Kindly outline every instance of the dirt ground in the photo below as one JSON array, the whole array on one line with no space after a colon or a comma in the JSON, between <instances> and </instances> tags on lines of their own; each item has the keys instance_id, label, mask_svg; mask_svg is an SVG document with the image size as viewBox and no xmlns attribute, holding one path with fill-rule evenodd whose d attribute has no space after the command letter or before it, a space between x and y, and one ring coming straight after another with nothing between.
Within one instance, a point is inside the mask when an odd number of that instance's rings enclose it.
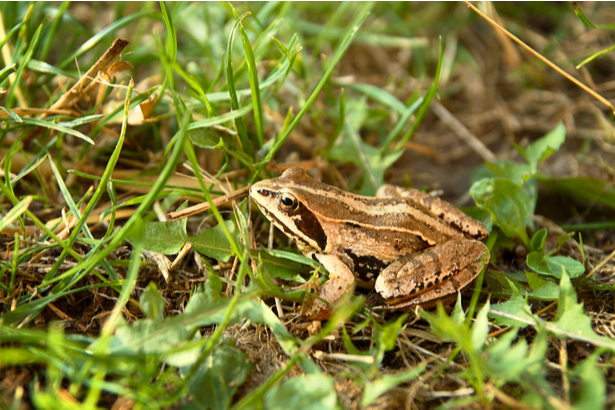
<instances>
[{"instance_id":1,"label":"dirt ground","mask_svg":"<svg viewBox=\"0 0 615 410\"><path fill-rule=\"evenodd\" d=\"M566 127L566 143L538 168L545 176L562 178L588 176L608 182L612 190L615 179L615 134L610 109L477 17L470 24L445 30L444 23L418 29L416 35L427 38L430 45L426 50L411 51L354 42L341 60L333 81L365 83L385 88L402 101L407 101L418 87L426 91L431 79L418 74L417 60L429 74L434 72L437 59L437 35L443 35L447 50L453 47L459 57L442 74L438 96L401 158L384 174L387 182L399 185L410 185L441 192L443 198L461 207L474 205L468 191L475 168L484 163L486 154L501 160L521 158L514 145L524 146L549 132L561 121ZM584 58L613 44L615 30L586 28L574 15L571 4L552 4L553 14L513 13L514 4L496 4L505 26L580 82L585 83L609 101L615 100L615 54L609 52L583 68L574 68ZM444 343L430 333L428 323L411 315L395 349L385 355L382 374L392 374L428 361L428 370L420 379L387 392L370 409L405 408L413 409L434 408L471 392L473 387L457 375L468 359L461 353L452 363L446 361L456 346ZM93 291L74 294L49 304L32 324L42 330L52 322L60 322L66 333L98 336L117 299L116 291L100 288ZM560 225L615 221L615 209L598 202L586 202L541 185L534 220L537 229L547 227L551 239L563 232ZM238 348L247 354L255 367L234 400L239 400L283 368L288 358L266 326L230 326L224 336L234 338ZM135 292L140 295L151 281L156 283L166 303L166 317L182 313L194 286L205 282L195 257L187 257L166 283L155 264L150 264L140 272ZM315 358L315 352L333 353L345 351L340 331L314 346L310 354L326 373L335 377L335 389L342 404L349 409L358 409L363 390L347 376L357 370L343 361ZM597 334L615 338L615 306L612 292L576 289ZM593 354L594 348L584 343L552 339L547 358L552 365L548 377L557 393L564 394L559 367L564 354L571 368ZM276 158L278 163L313 160L319 148L318 129L307 117ZM583 230L583 243L588 253L587 270L592 270L615 250L615 229ZM1 389L9 396L20 386L26 388L41 368L37 365L1 369ZM18 279L16 291L25 293L39 284L46 270L61 252L54 247ZM344 187L353 184L361 173L353 165L327 163L315 172L329 183ZM526 250L520 245L498 252L490 268L505 272L526 270ZM285 315L282 320L291 333L303 339L309 336L308 330L297 318L298 305L284 301ZM615 9L611 4L583 4L584 13L595 23L614 21ZM615 404L615 375L612 369L612 357L605 355L604 370L608 385L608 406ZM494 407L517 407L514 388L490 391L497 397ZM603 264L597 276L600 284L611 286L615 283L615 259ZM267 246L268 229L255 211L252 216L257 243ZM351 337L359 349L370 349L373 328L369 326ZM473 13L462 3L432 10L443 17ZM562 249L562 254L582 260L576 236ZM543 311L544 318L553 318L557 310L545 302L532 301L533 311ZM459 136L466 132L486 146L486 152L478 152ZM130 302L124 312L128 322L144 317L136 305ZM111 254L112 259L127 260L131 251L127 244ZM105 396L99 405L125 409L117 397ZM377 132L361 134L365 141L376 146L380 142ZM14 236L2 235L0 242L7 253ZM202 230L201 219L189 222L188 231ZM531 341L536 331L527 327L519 335ZM56 218L61 207L52 210L32 209ZM94 236L104 235L106 228L102 224L91 229ZM84 284L97 282L96 277L87 277ZM325 130L331 131L336 124L325 124ZM282 238L277 245L284 247L289 243ZM320 109L333 109L322 102ZM483 302L489 292L485 284ZM564 22L558 20L563 14L568 16ZM273 298L264 301L274 307Z\"/></svg>"}]
</instances>

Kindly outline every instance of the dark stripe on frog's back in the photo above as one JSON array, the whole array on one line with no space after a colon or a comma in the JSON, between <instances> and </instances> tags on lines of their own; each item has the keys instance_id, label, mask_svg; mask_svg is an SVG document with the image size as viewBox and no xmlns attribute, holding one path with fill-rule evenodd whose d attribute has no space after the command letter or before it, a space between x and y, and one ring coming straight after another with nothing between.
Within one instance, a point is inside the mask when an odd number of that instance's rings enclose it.
<instances>
[{"instance_id":1,"label":"dark stripe on frog's back","mask_svg":"<svg viewBox=\"0 0 615 410\"><path fill-rule=\"evenodd\" d=\"M436 243L442 243L463 237L461 233L447 224L434 217L424 206L419 203L401 198L388 198L366 197L353 194L328 185L319 183L317 187L300 184L295 185L291 190L304 203L309 203L312 210L319 212L319 216L331 223L338 223L342 224L351 223L380 231L394 230L401 231L418 236L429 242ZM356 201L365 204L367 208L380 210L396 205L404 205L405 212L394 211L376 214L361 210L357 207L350 206L345 200Z\"/></svg>"}]
</instances>

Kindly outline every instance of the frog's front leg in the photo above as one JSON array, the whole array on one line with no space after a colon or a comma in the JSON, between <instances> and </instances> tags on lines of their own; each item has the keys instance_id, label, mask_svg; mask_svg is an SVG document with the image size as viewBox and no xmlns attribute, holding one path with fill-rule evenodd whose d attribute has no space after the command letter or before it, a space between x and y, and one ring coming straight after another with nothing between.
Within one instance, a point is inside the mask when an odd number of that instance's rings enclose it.
<instances>
[{"instance_id":1,"label":"frog's front leg","mask_svg":"<svg viewBox=\"0 0 615 410\"><path fill-rule=\"evenodd\" d=\"M319 298L312 298L303 316L311 320L325 320L331 315L332 307L346 292L352 292L355 283L354 276L350 268L346 265L336 256L329 254L324 254L314 253L311 257L319 262L326 268L329 273L329 278L320 289Z\"/></svg>"},{"instance_id":2,"label":"frog's front leg","mask_svg":"<svg viewBox=\"0 0 615 410\"><path fill-rule=\"evenodd\" d=\"M439 301L454 298L458 291L462 291L469 285L488 263L490 255L488 249L482 242L470 239L459 239L435 246L420 253L406 256L391 264L380 274L375 283L375 288L387 305L396 309L418 305L428 308L435 305Z\"/></svg>"}]
</instances>

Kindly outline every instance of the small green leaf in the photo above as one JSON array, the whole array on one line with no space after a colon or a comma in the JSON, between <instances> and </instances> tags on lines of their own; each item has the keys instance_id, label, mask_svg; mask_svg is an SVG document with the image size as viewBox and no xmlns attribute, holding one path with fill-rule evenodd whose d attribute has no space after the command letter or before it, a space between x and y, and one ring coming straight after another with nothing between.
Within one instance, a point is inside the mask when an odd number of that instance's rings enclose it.
<instances>
[{"instance_id":1,"label":"small green leaf","mask_svg":"<svg viewBox=\"0 0 615 410\"><path fill-rule=\"evenodd\" d=\"M198 357L200 350L199 346L177 353L172 353L176 346L181 345L188 341L190 337L190 332L187 327L175 326L167 321L155 321L147 319L138 321L130 325L121 321L108 345L108 354L122 356L157 355L166 355L165 362L174 366L192 365ZM94 351L102 339L97 339L88 349Z\"/></svg>"},{"instance_id":2,"label":"small green leaf","mask_svg":"<svg viewBox=\"0 0 615 410\"><path fill-rule=\"evenodd\" d=\"M480 310L477 315L471 333L471 340L472 346L476 351L480 351L484 345L487 339L489 332L489 326L488 315L490 308L490 302L488 299L485 304Z\"/></svg>"},{"instance_id":3,"label":"small green leaf","mask_svg":"<svg viewBox=\"0 0 615 410\"><path fill-rule=\"evenodd\" d=\"M521 164L508 161L498 161L494 163L486 163L484 166L495 175L489 175L485 170L477 170L476 173L481 173L485 174L484 177L489 177L498 176L507 179L520 186L534 174L534 172L529 164Z\"/></svg>"},{"instance_id":4,"label":"small green leaf","mask_svg":"<svg viewBox=\"0 0 615 410\"><path fill-rule=\"evenodd\" d=\"M550 132L536 141L530 144L524 149L516 145L517 149L529 163L534 171L536 170L537 164L558 150L565 140L566 134L566 129L562 122L559 122L554 130Z\"/></svg>"},{"instance_id":5,"label":"small green leaf","mask_svg":"<svg viewBox=\"0 0 615 410\"><path fill-rule=\"evenodd\" d=\"M561 290L556 319L553 323L559 330L563 330L579 336L583 336L587 338L600 338L594 331L592 327L591 318L585 314L582 304L578 303L577 295L569 278L565 272L564 272L560 282L560 286Z\"/></svg>"},{"instance_id":6,"label":"small green leaf","mask_svg":"<svg viewBox=\"0 0 615 410\"><path fill-rule=\"evenodd\" d=\"M453 310L451 314L451 318L454 323L458 325L460 325L464 323L466 319L465 313L462 306L461 301L462 301L460 292L458 292L458 295L457 300Z\"/></svg>"},{"instance_id":7,"label":"small green leaf","mask_svg":"<svg viewBox=\"0 0 615 410\"><path fill-rule=\"evenodd\" d=\"M234 324L247 318L253 322L267 325L271 330L280 345L287 355L291 356L298 351L297 340L287 330L270 308L263 303L250 299L239 302L232 313L229 324ZM220 297L220 280L218 279L214 286L206 286L205 292L200 292L193 294L185 309L186 314L194 315L195 319L189 323L192 326L207 326L213 324L218 324L223 319L225 312L224 308L228 305L230 298Z\"/></svg>"},{"instance_id":8,"label":"small green leaf","mask_svg":"<svg viewBox=\"0 0 615 410\"><path fill-rule=\"evenodd\" d=\"M551 270L546 260L546 256L543 252L539 251L535 251L528 254L526 258L526 262L529 268L535 272L543 275L556 276Z\"/></svg>"},{"instance_id":9,"label":"small green leaf","mask_svg":"<svg viewBox=\"0 0 615 410\"><path fill-rule=\"evenodd\" d=\"M563 256L550 256L547 260L549 266L553 272L562 272L562 267L564 268L568 276L573 279L579 277L585 273L585 269L584 265L580 262L576 260L569 257Z\"/></svg>"},{"instance_id":10,"label":"small green leaf","mask_svg":"<svg viewBox=\"0 0 615 410\"><path fill-rule=\"evenodd\" d=\"M575 232L570 232L566 234L558 236L557 241L560 248L572 237L575 235Z\"/></svg>"},{"instance_id":11,"label":"small green leaf","mask_svg":"<svg viewBox=\"0 0 615 410\"><path fill-rule=\"evenodd\" d=\"M343 339L344 347L346 351L348 354L358 355L362 355L366 354L364 353L356 347L349 336L345 326L342 327L343 335Z\"/></svg>"},{"instance_id":12,"label":"small green leaf","mask_svg":"<svg viewBox=\"0 0 615 410\"><path fill-rule=\"evenodd\" d=\"M491 310L495 310L523 318L534 320L529 306L526 299L522 295L518 288L511 284L512 296L508 301L502 303L498 303L491 306ZM489 316L493 318L495 323L501 326L518 327L522 328L528 326L528 324L511 318L505 317L496 313L490 313Z\"/></svg>"},{"instance_id":13,"label":"small green leaf","mask_svg":"<svg viewBox=\"0 0 615 410\"><path fill-rule=\"evenodd\" d=\"M547 232L546 228L542 228L542 229L538 231L532 236L531 243L531 248L532 250L542 252L544 249L546 244Z\"/></svg>"},{"instance_id":14,"label":"small green leaf","mask_svg":"<svg viewBox=\"0 0 615 410\"><path fill-rule=\"evenodd\" d=\"M523 375L527 368L529 363L527 358L528 346L526 341L522 339L513 344L518 335L518 329L514 329L501 336L490 346L486 350L488 354L486 362L486 366L491 376L502 383L512 381L518 382Z\"/></svg>"},{"instance_id":15,"label":"small green leaf","mask_svg":"<svg viewBox=\"0 0 615 410\"><path fill-rule=\"evenodd\" d=\"M236 348L228 345L223 345L214 349L207 358L188 383L189 389L196 403L203 408L208 408L214 410L224 410L229 408L233 397L238 387L242 385L246 380L252 367L248 360L248 356L244 353Z\"/></svg>"},{"instance_id":16,"label":"small green leaf","mask_svg":"<svg viewBox=\"0 0 615 410\"><path fill-rule=\"evenodd\" d=\"M385 324L377 333L377 338L376 342L382 346L385 351L389 351L395 348L397 340L397 338L403 329L402 327L408 315L405 314L398 317L395 321Z\"/></svg>"},{"instance_id":17,"label":"small green leaf","mask_svg":"<svg viewBox=\"0 0 615 410\"><path fill-rule=\"evenodd\" d=\"M367 407L375 401L383 394L397 386L415 379L425 371L425 364L422 364L410 370L396 375L385 375L375 380L368 382L365 386L364 394L361 403L361 407Z\"/></svg>"},{"instance_id":18,"label":"small green leaf","mask_svg":"<svg viewBox=\"0 0 615 410\"><path fill-rule=\"evenodd\" d=\"M268 410L287 409L322 410L336 410L341 408L337 401L337 397L335 391L333 378L322 374L307 374L309 375L295 377L286 381L270 390L265 396L264 401L264 408Z\"/></svg>"},{"instance_id":19,"label":"small green leaf","mask_svg":"<svg viewBox=\"0 0 615 410\"><path fill-rule=\"evenodd\" d=\"M258 252L258 258L260 263L259 267L267 271L273 278L281 278L286 280L290 280L301 283L307 282L299 273L309 273L310 267L316 269L320 267L318 263L311 259L296 253L277 250L265 250ZM256 256L253 252L252 257Z\"/></svg>"},{"instance_id":20,"label":"small green leaf","mask_svg":"<svg viewBox=\"0 0 615 410\"><path fill-rule=\"evenodd\" d=\"M202 148L209 149L218 149L224 147L225 143L222 137L213 136L208 130L202 129L194 129L187 131L187 135L191 142L198 146Z\"/></svg>"},{"instance_id":21,"label":"small green leaf","mask_svg":"<svg viewBox=\"0 0 615 410\"><path fill-rule=\"evenodd\" d=\"M572 374L573 378L579 380L572 396L572 403L575 409L602 409L606 408L607 388L603 370L597 365L597 361L600 360L600 355L596 352L580 364L576 366Z\"/></svg>"},{"instance_id":22,"label":"small green leaf","mask_svg":"<svg viewBox=\"0 0 615 410\"><path fill-rule=\"evenodd\" d=\"M164 300L158 291L157 287L154 282L150 282L143 293L141 295L139 302L140 307L142 311L148 319L160 320L164 320L164 310L165 304Z\"/></svg>"},{"instance_id":23,"label":"small green leaf","mask_svg":"<svg viewBox=\"0 0 615 410\"><path fill-rule=\"evenodd\" d=\"M524 292L524 285L518 281L518 275L513 272L505 273L500 272L493 270L485 277L488 281L490 288L494 292L501 292L506 293L513 294L515 288L520 292Z\"/></svg>"},{"instance_id":24,"label":"small green leaf","mask_svg":"<svg viewBox=\"0 0 615 410\"><path fill-rule=\"evenodd\" d=\"M525 244L529 246L529 238L526 231L526 227L530 220L532 206L530 198L522 188L509 180L502 178L494 178L490 179L483 179L474 183L470 190L470 194L475 200L478 206L490 212L494 224L501 228L504 233L510 237L519 237Z\"/></svg>"},{"instance_id":25,"label":"small green leaf","mask_svg":"<svg viewBox=\"0 0 615 410\"><path fill-rule=\"evenodd\" d=\"M528 265L534 272L545 275L561 278L562 268L565 269L569 277L574 278L581 276L585 271L583 264L571 258L564 256L552 256L546 255L541 252L532 252L527 255L526 261Z\"/></svg>"},{"instance_id":26,"label":"small green leaf","mask_svg":"<svg viewBox=\"0 0 615 410\"><path fill-rule=\"evenodd\" d=\"M532 291L530 297L540 300L550 301L559 299L560 291L559 285L548 280L544 280L531 272L525 272L526 277L529 285Z\"/></svg>"},{"instance_id":27,"label":"small green leaf","mask_svg":"<svg viewBox=\"0 0 615 410\"><path fill-rule=\"evenodd\" d=\"M155 222L143 225L142 222L136 223L128 234L127 239L132 242L142 234L142 245L144 249L168 255L173 255L179 252L186 242L185 228L188 219L183 219L179 221L169 223L161 222Z\"/></svg>"},{"instance_id":28,"label":"small green leaf","mask_svg":"<svg viewBox=\"0 0 615 410\"><path fill-rule=\"evenodd\" d=\"M192 244L193 249L200 253L217 260L224 261L228 261L233 256L232 247L220 225L215 226L194 237L188 237L188 239ZM228 220L230 221L225 221L226 227L233 236L237 236L237 229L234 221Z\"/></svg>"}]
</instances>

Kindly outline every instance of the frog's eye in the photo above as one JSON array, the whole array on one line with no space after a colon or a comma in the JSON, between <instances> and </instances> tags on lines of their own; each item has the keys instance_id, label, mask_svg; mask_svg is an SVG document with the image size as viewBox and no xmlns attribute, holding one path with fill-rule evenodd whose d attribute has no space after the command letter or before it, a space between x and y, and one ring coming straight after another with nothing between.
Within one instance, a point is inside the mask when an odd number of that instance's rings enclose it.
<instances>
[{"instance_id":1,"label":"frog's eye","mask_svg":"<svg viewBox=\"0 0 615 410\"><path fill-rule=\"evenodd\" d=\"M279 205L282 210L287 211L293 211L297 209L298 207L298 202L297 198L293 195L288 193L284 193L280 195L279 200Z\"/></svg>"}]
</instances>

